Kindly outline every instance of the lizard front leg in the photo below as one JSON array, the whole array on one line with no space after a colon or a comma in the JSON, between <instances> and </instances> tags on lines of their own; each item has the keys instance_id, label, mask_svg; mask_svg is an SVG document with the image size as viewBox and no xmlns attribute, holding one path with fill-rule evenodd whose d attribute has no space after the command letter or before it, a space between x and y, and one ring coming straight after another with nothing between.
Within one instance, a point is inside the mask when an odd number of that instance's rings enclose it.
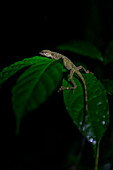
<instances>
[{"instance_id":1,"label":"lizard front leg","mask_svg":"<svg viewBox=\"0 0 113 170\"><path fill-rule=\"evenodd\" d=\"M77 70L79 70L83 69L85 73L90 73L90 71L85 69L83 66L79 66L75 68L77 68Z\"/></svg>"},{"instance_id":2,"label":"lizard front leg","mask_svg":"<svg viewBox=\"0 0 113 170\"><path fill-rule=\"evenodd\" d=\"M74 87L65 87L61 86L58 91L59 92L62 90L67 89L65 90L72 89L73 90L77 87L75 81L73 80L74 70L72 70L74 69L70 70L70 75L69 79L70 79L73 86Z\"/></svg>"}]
</instances>

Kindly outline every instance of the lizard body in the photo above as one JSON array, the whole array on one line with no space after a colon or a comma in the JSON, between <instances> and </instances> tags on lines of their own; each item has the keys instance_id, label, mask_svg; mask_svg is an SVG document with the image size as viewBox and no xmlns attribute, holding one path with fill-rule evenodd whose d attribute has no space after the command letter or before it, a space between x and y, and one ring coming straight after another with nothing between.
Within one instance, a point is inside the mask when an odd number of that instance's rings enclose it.
<instances>
[{"instance_id":1,"label":"lizard body","mask_svg":"<svg viewBox=\"0 0 113 170\"><path fill-rule=\"evenodd\" d=\"M88 110L87 99L87 89L86 84L84 78L80 72L79 70L82 69L86 72L84 73L89 73L88 69L87 71L83 66L76 67L70 59L63 55L59 53L53 52L49 50L43 50L39 53L42 55L46 57L49 57L53 59L58 60L61 58L63 59L63 61L64 65L67 70L70 70L70 79L72 83L73 87L62 87L58 90L70 89L74 89L73 90L77 87L73 79L74 73L76 73L78 75L82 82L84 87L85 100L85 104L86 114ZM86 120L85 121L86 123Z\"/></svg>"}]
</instances>

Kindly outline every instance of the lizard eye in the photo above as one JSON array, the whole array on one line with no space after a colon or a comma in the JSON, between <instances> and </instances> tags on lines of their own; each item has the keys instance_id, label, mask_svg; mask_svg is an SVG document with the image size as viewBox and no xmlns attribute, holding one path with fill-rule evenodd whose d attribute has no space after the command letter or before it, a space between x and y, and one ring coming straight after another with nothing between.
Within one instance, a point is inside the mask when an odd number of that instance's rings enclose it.
<instances>
[{"instance_id":1,"label":"lizard eye","mask_svg":"<svg viewBox=\"0 0 113 170\"><path fill-rule=\"evenodd\" d=\"M50 54L49 53L45 53L46 56L50 56Z\"/></svg>"},{"instance_id":2,"label":"lizard eye","mask_svg":"<svg viewBox=\"0 0 113 170\"><path fill-rule=\"evenodd\" d=\"M40 52L41 56L42 55L48 56L48 53L44 52Z\"/></svg>"},{"instance_id":3,"label":"lizard eye","mask_svg":"<svg viewBox=\"0 0 113 170\"><path fill-rule=\"evenodd\" d=\"M44 55L48 55L48 53L44 53Z\"/></svg>"}]
</instances>

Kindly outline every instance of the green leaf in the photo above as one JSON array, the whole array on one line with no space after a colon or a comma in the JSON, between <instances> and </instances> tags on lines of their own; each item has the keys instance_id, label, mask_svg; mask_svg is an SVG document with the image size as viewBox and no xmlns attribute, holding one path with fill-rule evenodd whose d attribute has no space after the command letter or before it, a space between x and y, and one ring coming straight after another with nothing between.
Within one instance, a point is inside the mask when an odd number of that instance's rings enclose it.
<instances>
[{"instance_id":1,"label":"green leaf","mask_svg":"<svg viewBox=\"0 0 113 170\"><path fill-rule=\"evenodd\" d=\"M107 97L106 92L103 86L100 82L94 75L90 73L91 74L83 74L86 84L87 88L88 98L88 112L87 114L88 118L86 128L86 137L88 141L92 144L94 151L95 153L96 151L96 145L98 141L102 138L106 130L109 123L109 110L108 101ZM84 97L83 88L79 80L74 77L74 81L76 82L77 87L74 92L74 94L72 90L65 90L63 91L64 97L64 102L66 106L66 108L73 121L77 126L81 133L84 134L84 128L82 125L83 120L84 116ZM64 79L63 82L63 86L65 87L69 87L71 86L69 82Z\"/></svg>"},{"instance_id":2,"label":"green leaf","mask_svg":"<svg viewBox=\"0 0 113 170\"><path fill-rule=\"evenodd\" d=\"M103 82L105 88L108 94L111 95L113 94L113 81L108 79L104 79Z\"/></svg>"},{"instance_id":3,"label":"green leaf","mask_svg":"<svg viewBox=\"0 0 113 170\"><path fill-rule=\"evenodd\" d=\"M18 71L23 68L34 64L38 62L40 62L40 60L47 60L48 62L49 59L44 57L36 56L35 56L31 58L26 58L21 61L16 62L13 64L3 69L1 73L0 71L0 85L6 81L6 80L12 76Z\"/></svg>"},{"instance_id":4,"label":"green leaf","mask_svg":"<svg viewBox=\"0 0 113 170\"><path fill-rule=\"evenodd\" d=\"M95 46L90 43L86 41L73 41L68 43L62 44L57 46L57 49L65 51L67 51L79 54L85 56L89 57L90 58L96 59L102 61L103 61L103 58L101 53Z\"/></svg>"},{"instance_id":5,"label":"green leaf","mask_svg":"<svg viewBox=\"0 0 113 170\"><path fill-rule=\"evenodd\" d=\"M111 41L107 48L105 52L104 63L105 65L110 63L113 62L113 41Z\"/></svg>"},{"instance_id":6,"label":"green leaf","mask_svg":"<svg viewBox=\"0 0 113 170\"><path fill-rule=\"evenodd\" d=\"M61 64L61 62L63 60L56 61L51 59L45 60L44 61L42 57L42 60L36 64L32 66L28 69L18 78L17 83L13 88L12 93L12 98L13 108L15 113L17 124L16 133L18 134L21 121L22 118L29 112L37 108L42 103L46 101L46 100L53 92L58 86L61 80L63 71L62 72L63 64Z\"/></svg>"}]
</instances>

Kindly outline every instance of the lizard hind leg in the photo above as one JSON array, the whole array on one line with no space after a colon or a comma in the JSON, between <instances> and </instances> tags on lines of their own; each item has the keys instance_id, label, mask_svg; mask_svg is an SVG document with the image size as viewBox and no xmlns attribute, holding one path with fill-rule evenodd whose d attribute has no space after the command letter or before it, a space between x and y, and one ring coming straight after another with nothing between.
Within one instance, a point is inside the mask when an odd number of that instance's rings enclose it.
<instances>
[{"instance_id":1,"label":"lizard hind leg","mask_svg":"<svg viewBox=\"0 0 113 170\"><path fill-rule=\"evenodd\" d=\"M70 70L70 75L69 79L70 79L73 86L74 87L65 87L61 86L58 91L59 92L66 89L66 90L71 89L73 90L73 93L76 87L77 87L75 81L73 79L74 71L72 70Z\"/></svg>"}]
</instances>

